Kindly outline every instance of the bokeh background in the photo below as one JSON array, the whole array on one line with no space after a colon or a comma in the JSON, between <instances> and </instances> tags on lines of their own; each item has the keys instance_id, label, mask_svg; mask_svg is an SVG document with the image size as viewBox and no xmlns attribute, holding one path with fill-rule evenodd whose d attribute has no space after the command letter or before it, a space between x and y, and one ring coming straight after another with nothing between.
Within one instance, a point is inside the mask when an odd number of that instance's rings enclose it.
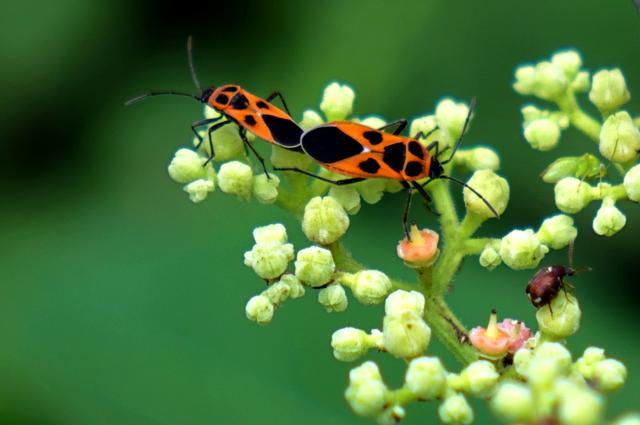
<instances>
[{"instance_id":1,"label":"bokeh background","mask_svg":"<svg viewBox=\"0 0 640 425\"><path fill-rule=\"evenodd\" d=\"M306 245L296 222L273 207L244 204L217 191L204 204L194 205L167 175L166 166L175 149L190 142L189 123L201 116L200 106L183 98L159 98L125 109L123 100L149 88L191 89L184 46L188 34L194 34L197 69L204 83L240 83L259 95L281 89L295 115L318 104L323 87L334 79L351 83L357 91L356 115L379 114L390 119L428 114L441 96L478 97L477 118L465 143L489 142L502 153L503 173L511 182L512 200L506 215L482 229L485 235L502 235L515 226L538 226L544 217L555 212L552 186L542 184L535 176L556 156L594 150L592 143L573 129L565 132L560 149L546 154L532 151L522 138L519 108L526 101L510 89L515 65L543 58L562 47L575 46L583 52L587 69L621 66L632 92L631 111L638 111L640 90L639 17L631 0L578 0L525 2L502 0L479 2L420 1L210 2L129 1L39 0L32 2L5 2L0 20L0 133L0 186L3 193L0 224L0 423L49 425L257 423L274 424L367 423L351 414L342 396L350 366L333 360L328 340L334 330L347 324L369 329L380 325L381 307L367 309L353 303L345 314L326 315L312 294L279 310L272 325L262 328L244 318L244 303L264 286L242 263L242 253L252 245L251 228L280 220L289 226L291 238L298 248ZM637 265L640 206L623 204L629 222L624 230L612 238L599 238L590 229L597 205L576 216L580 232L575 262L593 267L593 272L574 278L584 313L582 329L569 343L577 352L592 344L606 347L611 356L623 359L631 370L627 387L610 398L612 415L638 404L640 360ZM489 273L470 260L459 275L449 301L468 325L485 323L489 308L533 322L533 311L523 292L530 273L499 269ZM366 205L354 221L346 241L363 261L397 276L412 277L394 255L402 196L397 194L372 207ZM373 353L390 385L400 385L404 366ZM409 407L407 424L434 422L435 403ZM494 423L482 403L477 403L478 423ZM545 264L567 262L565 251L546 257ZM434 216L413 214L421 223L435 225Z\"/></svg>"}]
</instances>

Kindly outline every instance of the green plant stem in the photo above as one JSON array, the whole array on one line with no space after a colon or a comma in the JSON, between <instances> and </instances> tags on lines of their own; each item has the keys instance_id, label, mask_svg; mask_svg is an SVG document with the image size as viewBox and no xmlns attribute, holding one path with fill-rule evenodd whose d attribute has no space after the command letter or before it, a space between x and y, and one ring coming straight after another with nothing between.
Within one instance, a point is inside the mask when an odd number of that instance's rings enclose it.
<instances>
[{"instance_id":1,"label":"green plant stem","mask_svg":"<svg viewBox=\"0 0 640 425\"><path fill-rule=\"evenodd\" d=\"M488 244L499 242L501 240L498 238L472 238L464 242L463 251L464 255L476 255L481 253Z\"/></svg>"},{"instance_id":2,"label":"green plant stem","mask_svg":"<svg viewBox=\"0 0 640 425\"><path fill-rule=\"evenodd\" d=\"M585 134L598 144L599 138L601 126L599 122L582 110L576 99L574 91L569 91L566 95L558 99L557 103L561 110L567 114L570 121L573 126Z\"/></svg>"}]
</instances>

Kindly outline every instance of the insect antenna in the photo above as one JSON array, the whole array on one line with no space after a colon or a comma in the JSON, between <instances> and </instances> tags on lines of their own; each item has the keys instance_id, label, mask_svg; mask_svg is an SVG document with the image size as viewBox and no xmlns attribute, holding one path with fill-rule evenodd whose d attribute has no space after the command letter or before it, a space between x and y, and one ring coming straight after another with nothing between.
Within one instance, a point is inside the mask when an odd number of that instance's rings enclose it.
<instances>
[{"instance_id":1,"label":"insect antenna","mask_svg":"<svg viewBox=\"0 0 640 425\"><path fill-rule=\"evenodd\" d=\"M187 51L188 61L191 77L198 91L200 92L202 91L200 83L196 73L193 59L192 48L192 37L190 34L187 41Z\"/></svg>"},{"instance_id":2,"label":"insect antenna","mask_svg":"<svg viewBox=\"0 0 640 425\"><path fill-rule=\"evenodd\" d=\"M156 91L153 91L139 95L130 99L125 102L125 107L141 101L149 97L159 96L164 95L170 95L187 97L192 98L200 102L202 100L198 96L184 92L180 92L172 90L160 90Z\"/></svg>"},{"instance_id":3,"label":"insect antenna","mask_svg":"<svg viewBox=\"0 0 640 425\"><path fill-rule=\"evenodd\" d=\"M476 99L477 98L473 97L470 102L469 106L469 110L465 120L461 134L455 144L448 159L439 163L442 165L444 165L448 163L452 160L454 155L458 149L462 142L465 134L468 128L471 116L475 108L476 103Z\"/></svg>"},{"instance_id":4,"label":"insect antenna","mask_svg":"<svg viewBox=\"0 0 640 425\"><path fill-rule=\"evenodd\" d=\"M500 216L494 208L480 193L470 186L464 182L453 177L444 175L442 175L436 178L442 179L446 179L454 182L468 189L481 199L486 206L492 211L496 218L500 218Z\"/></svg>"}]
</instances>

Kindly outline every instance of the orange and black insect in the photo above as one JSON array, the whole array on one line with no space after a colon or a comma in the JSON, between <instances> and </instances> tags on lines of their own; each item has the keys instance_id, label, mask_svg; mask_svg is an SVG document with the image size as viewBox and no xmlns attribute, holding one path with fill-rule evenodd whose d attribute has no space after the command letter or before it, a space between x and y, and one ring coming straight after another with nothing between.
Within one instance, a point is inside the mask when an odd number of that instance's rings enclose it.
<instances>
[{"instance_id":1,"label":"orange and black insect","mask_svg":"<svg viewBox=\"0 0 640 425\"><path fill-rule=\"evenodd\" d=\"M187 43L188 61L192 79L200 94L196 95L172 90L152 91L133 98L126 102L127 106L152 96L171 95L190 97L215 109L222 114L218 117L205 119L191 123L191 129L199 140L197 148L204 142L197 129L206 126L210 126L207 131L210 154L207 162L213 159L215 155L212 140L212 133L226 125L234 123L240 127L239 134L247 147L251 150L261 163L263 170L267 173L264 161L245 136L247 131L266 141L290 150L302 151L300 147L300 138L303 132L299 125L292 119L284 98L280 92L276 91L263 99L248 92L238 85L229 84L218 87L212 86L201 89L199 81L196 74L192 56L192 41L190 36ZM270 103L275 98L279 99L284 107L284 111Z\"/></svg>"},{"instance_id":2,"label":"orange and black insect","mask_svg":"<svg viewBox=\"0 0 640 425\"><path fill-rule=\"evenodd\" d=\"M369 178L386 178L400 181L408 193L403 215L403 226L408 237L407 217L413 191L419 192L429 204L431 200L423 186L435 179L448 179L466 187L482 199L494 214L498 216L494 208L476 191L461 181L449 176L443 175L445 165L451 161L464 136L475 104L473 99L460 137L456 142L449 158L443 161L438 160L439 153L437 140L425 148L417 139L426 138L431 134L418 133L415 138L400 136L408 122L402 119L376 129L358 123L342 121L328 123L309 130L302 135L301 146L304 152L314 159L323 167L333 172L351 177L343 180L332 180L295 168L275 168L279 170L296 171L338 185L352 184ZM417 180L429 179L421 184ZM384 132L396 127L391 133ZM433 156L431 150L436 150Z\"/></svg>"}]
</instances>

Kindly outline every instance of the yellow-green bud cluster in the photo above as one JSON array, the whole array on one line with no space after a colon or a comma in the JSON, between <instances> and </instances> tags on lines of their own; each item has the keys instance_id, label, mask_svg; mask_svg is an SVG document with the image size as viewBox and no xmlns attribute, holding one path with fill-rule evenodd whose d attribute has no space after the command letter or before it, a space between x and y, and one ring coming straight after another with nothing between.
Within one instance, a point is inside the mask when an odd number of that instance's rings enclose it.
<instances>
[{"instance_id":1,"label":"yellow-green bud cluster","mask_svg":"<svg viewBox=\"0 0 640 425\"><path fill-rule=\"evenodd\" d=\"M348 362L357 360L365 354L369 349L374 348L380 350L384 350L383 338L382 334L379 330L375 329L369 334L362 330L351 327L347 327L338 330L333 333L331 341L334 357L338 360Z\"/></svg>"},{"instance_id":2,"label":"yellow-green bud cluster","mask_svg":"<svg viewBox=\"0 0 640 425\"><path fill-rule=\"evenodd\" d=\"M280 280L272 284L264 291L260 294L253 297L249 300L245 308L247 318L257 323L262 325L270 323L273 317L276 308L289 298L294 299L303 296L305 292L304 288L300 282L291 274L286 274L280 277Z\"/></svg>"},{"instance_id":3,"label":"yellow-green bud cluster","mask_svg":"<svg viewBox=\"0 0 640 425\"><path fill-rule=\"evenodd\" d=\"M489 169L483 169L475 171L471 178L467 181L467 185L471 187L480 194L494 209L499 215L503 214L508 204L510 192L509 185L506 179L499 176ZM463 191L465 205L468 211L484 219L495 217L493 213L481 198L469 189L465 187Z\"/></svg>"},{"instance_id":4,"label":"yellow-green bud cluster","mask_svg":"<svg viewBox=\"0 0 640 425\"><path fill-rule=\"evenodd\" d=\"M547 246L541 242L531 228L524 230L514 230L501 239L499 253L502 260L507 266L515 270L530 269L537 267L544 256L550 250Z\"/></svg>"},{"instance_id":5,"label":"yellow-green bud cluster","mask_svg":"<svg viewBox=\"0 0 640 425\"><path fill-rule=\"evenodd\" d=\"M368 361L359 366L351 370L349 374L349 385L345 392L345 397L355 413L361 416L370 417L375 417L382 414L386 400L386 397L389 390L383 381L376 363Z\"/></svg>"},{"instance_id":6,"label":"yellow-green bud cluster","mask_svg":"<svg viewBox=\"0 0 640 425\"><path fill-rule=\"evenodd\" d=\"M257 275L266 280L271 280L279 277L286 271L289 263L294 258L294 249L293 245L287 242L287 235L285 227L281 224L274 224L256 228L253 232L255 243L250 251L245 252L244 257L244 264L252 268Z\"/></svg>"},{"instance_id":7,"label":"yellow-green bud cluster","mask_svg":"<svg viewBox=\"0 0 640 425\"><path fill-rule=\"evenodd\" d=\"M315 197L310 200L305 207L302 224L303 231L309 240L322 245L328 245L340 239L346 232L350 223L348 215L342 205L334 198L330 196L324 197Z\"/></svg>"},{"instance_id":8,"label":"yellow-green bud cluster","mask_svg":"<svg viewBox=\"0 0 640 425\"><path fill-rule=\"evenodd\" d=\"M515 81L513 85L514 89L519 93L525 95L532 95L545 100L556 101L562 98L569 90L574 91L586 91L589 86L589 75L584 71L580 71L582 65L582 61L579 54L573 50L569 50L559 52L553 55L550 61L542 61L534 65L526 65L518 68L515 73Z\"/></svg>"},{"instance_id":9,"label":"yellow-green bud cluster","mask_svg":"<svg viewBox=\"0 0 640 425\"><path fill-rule=\"evenodd\" d=\"M168 172L171 178L176 182L184 184L183 189L188 194L191 201L195 203L202 202L207 196L211 192L215 189L216 173L211 165L204 166L206 159L193 150L185 148L181 148L175 154L168 167Z\"/></svg>"},{"instance_id":10,"label":"yellow-green bud cluster","mask_svg":"<svg viewBox=\"0 0 640 425\"><path fill-rule=\"evenodd\" d=\"M486 170L497 171L500 167L500 159L497 153L489 147L480 146L478 147L463 149L458 149L454 157L454 164L473 171L482 170Z\"/></svg>"},{"instance_id":11,"label":"yellow-green bud cluster","mask_svg":"<svg viewBox=\"0 0 640 425\"><path fill-rule=\"evenodd\" d=\"M544 337L550 340L563 340L577 332L580 326L581 310L577 299L565 291L561 291L548 305L537 310L536 317L540 331Z\"/></svg>"},{"instance_id":12,"label":"yellow-green bud cluster","mask_svg":"<svg viewBox=\"0 0 640 425\"><path fill-rule=\"evenodd\" d=\"M317 288L325 285L333 280L335 269L335 264L331 252L328 250L317 246L313 246L300 250L297 254L295 265L295 275L302 283L308 286Z\"/></svg>"},{"instance_id":13,"label":"yellow-green bud cluster","mask_svg":"<svg viewBox=\"0 0 640 425\"><path fill-rule=\"evenodd\" d=\"M615 68L610 70L601 70L594 74L592 80L592 86L589 95L590 101L601 111L604 116L616 110L629 101L630 94L626 86L625 79L620 69Z\"/></svg>"},{"instance_id":14,"label":"yellow-green bud cluster","mask_svg":"<svg viewBox=\"0 0 640 425\"><path fill-rule=\"evenodd\" d=\"M383 322L384 348L395 357L406 359L411 359L419 356L426 351L431 338L431 329L423 319L425 299L423 295L416 291L397 290L388 296L385 303L385 316Z\"/></svg>"},{"instance_id":15,"label":"yellow-green bud cluster","mask_svg":"<svg viewBox=\"0 0 640 425\"><path fill-rule=\"evenodd\" d=\"M628 112L624 111L620 111L609 116L605 121L601 128L599 140L599 152L606 158L612 161L622 163L627 163L638 158L638 154L640 151L640 131L636 126Z\"/></svg>"},{"instance_id":16,"label":"yellow-green bud cluster","mask_svg":"<svg viewBox=\"0 0 640 425\"><path fill-rule=\"evenodd\" d=\"M621 362L617 360L605 357L605 353L603 349L595 347L588 347L574 365L575 370L596 388L603 392L609 392L616 391L624 385L627 377L627 371L625 365Z\"/></svg>"},{"instance_id":17,"label":"yellow-green bud cluster","mask_svg":"<svg viewBox=\"0 0 640 425\"><path fill-rule=\"evenodd\" d=\"M339 280L342 284L351 288L353 294L358 301L366 305L373 305L381 303L392 289L392 285L390 279L382 272L375 270L363 270L353 274L343 274Z\"/></svg>"}]
</instances>

